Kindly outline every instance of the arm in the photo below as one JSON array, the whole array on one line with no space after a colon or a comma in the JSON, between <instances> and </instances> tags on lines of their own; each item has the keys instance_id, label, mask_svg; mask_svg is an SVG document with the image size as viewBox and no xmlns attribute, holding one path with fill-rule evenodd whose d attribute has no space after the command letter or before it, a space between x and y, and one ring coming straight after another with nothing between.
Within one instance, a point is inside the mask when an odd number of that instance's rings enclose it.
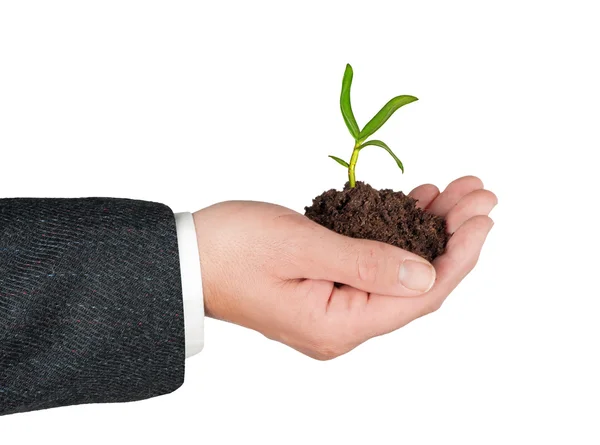
<instances>
[{"instance_id":1,"label":"arm","mask_svg":"<svg viewBox=\"0 0 600 445\"><path fill-rule=\"evenodd\" d=\"M5 414L86 403L134 401L168 393L178 388L183 383L185 350L182 294L175 219L170 209L162 204L133 200L108 198L50 199L17 198L0 200L0 414Z\"/></svg>"},{"instance_id":2,"label":"arm","mask_svg":"<svg viewBox=\"0 0 600 445\"><path fill-rule=\"evenodd\" d=\"M183 382L183 359L202 349L202 314L246 326L317 359L330 359L347 352L372 337L390 332L440 307L446 297L474 267L486 237L493 224L488 214L498 201L475 177L464 177L453 182L441 194L434 185L418 186L411 194L423 208L444 217L453 236L445 253L431 264L416 255L382 243L348 238L335 234L291 210L273 204L250 202L225 202L188 215L175 217L166 206L150 202L104 198L64 199L0 199L0 414L84 403L133 401L167 393L177 389ZM184 329L182 313L201 329ZM193 270L201 262L201 279ZM197 250L186 248L197 241ZM182 261L177 253L178 240Z\"/></svg>"}]
</instances>

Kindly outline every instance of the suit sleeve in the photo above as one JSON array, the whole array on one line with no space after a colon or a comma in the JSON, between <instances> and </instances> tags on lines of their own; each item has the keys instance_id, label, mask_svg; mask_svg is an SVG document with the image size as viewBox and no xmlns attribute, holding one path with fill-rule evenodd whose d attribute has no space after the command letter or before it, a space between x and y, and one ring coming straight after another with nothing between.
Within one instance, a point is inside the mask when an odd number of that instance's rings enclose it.
<instances>
[{"instance_id":1,"label":"suit sleeve","mask_svg":"<svg viewBox=\"0 0 600 445\"><path fill-rule=\"evenodd\" d=\"M0 415L78 404L134 401L170 393L182 385L184 377L185 345L181 280L174 213L165 205L146 201L112 198L0 198Z\"/></svg>"}]
</instances>

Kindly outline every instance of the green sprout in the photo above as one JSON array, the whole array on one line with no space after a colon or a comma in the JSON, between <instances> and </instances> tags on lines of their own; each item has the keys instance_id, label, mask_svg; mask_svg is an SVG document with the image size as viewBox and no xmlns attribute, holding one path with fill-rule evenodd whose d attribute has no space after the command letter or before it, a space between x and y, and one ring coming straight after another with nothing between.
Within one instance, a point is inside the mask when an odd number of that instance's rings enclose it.
<instances>
[{"instance_id":1,"label":"green sprout","mask_svg":"<svg viewBox=\"0 0 600 445\"><path fill-rule=\"evenodd\" d=\"M392 99L360 130L357 123L352 110L350 98L350 92L353 75L353 71L351 66L347 64L343 79L340 101L341 111L346 125L355 141L353 152L349 163L338 157L330 155L329 156L340 164L348 169L349 182L351 188L355 187L356 182L355 177L355 169L360 150L367 146L377 146L383 148L392 156L403 173L404 169L402 162L385 143L379 140L366 140L372 135L389 119L396 110L405 105L418 100L416 97L408 95L397 96Z\"/></svg>"}]
</instances>

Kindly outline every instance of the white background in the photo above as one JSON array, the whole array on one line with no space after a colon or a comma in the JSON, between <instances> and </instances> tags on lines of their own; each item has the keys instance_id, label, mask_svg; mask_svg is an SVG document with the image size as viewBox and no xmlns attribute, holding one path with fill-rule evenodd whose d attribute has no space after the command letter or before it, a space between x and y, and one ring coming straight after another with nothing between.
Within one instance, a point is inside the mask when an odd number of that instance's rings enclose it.
<instances>
[{"instance_id":1,"label":"white background","mask_svg":"<svg viewBox=\"0 0 600 445\"><path fill-rule=\"evenodd\" d=\"M345 356L329 362L317 362L246 329L208 319L204 352L188 361L184 387L169 395L134 403L67 407L0 418L1 444L201 443L314 444L465 444L600 443L598 285L597 153L600 148L598 44L600 33L592 1L417 2L233 1L198 2L112 1L0 1L0 197L42 197L117 196L164 202L176 211L192 211L226 199L265 200L300 211L324 190L344 185L345 170L327 157L328 153L349 159L352 142L339 111L339 92L345 63L354 65L353 104L361 126L393 95L412 94L421 100L398 111L377 135L394 149L407 168L403 176L385 151L373 147L361 155L356 176L379 188L409 189L427 181L442 187L456 177L475 173L500 199L491 216L496 222L476 268L437 312L387 336L371 340Z\"/></svg>"}]
</instances>

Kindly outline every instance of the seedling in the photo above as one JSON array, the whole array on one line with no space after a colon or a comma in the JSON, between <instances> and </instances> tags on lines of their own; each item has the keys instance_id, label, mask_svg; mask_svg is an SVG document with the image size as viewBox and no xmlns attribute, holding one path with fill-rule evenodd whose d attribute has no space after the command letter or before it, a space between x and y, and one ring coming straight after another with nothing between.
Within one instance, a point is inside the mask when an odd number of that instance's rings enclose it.
<instances>
[{"instance_id":1,"label":"seedling","mask_svg":"<svg viewBox=\"0 0 600 445\"><path fill-rule=\"evenodd\" d=\"M344 75L340 100L341 111L346 125L354 140L354 148L349 162L334 156L329 156L348 170L349 185L340 190L331 189L314 198L311 206L305 207L305 216L314 222L341 235L359 239L368 239L389 244L413 253L431 261L444 253L446 246L451 235L447 231L446 221L443 217L429 212L418 205L418 200L402 192L389 189L376 190L365 181L355 182L355 167L361 150L368 146L377 146L386 150L394 159L400 170L404 173L403 164L387 145L380 140L368 140L385 123L398 108L417 100L414 96L397 96L391 100L360 130L351 107L350 94L353 72L351 66L347 64Z\"/></svg>"},{"instance_id":2,"label":"seedling","mask_svg":"<svg viewBox=\"0 0 600 445\"><path fill-rule=\"evenodd\" d=\"M380 140L366 140L371 136L389 119L396 110L405 105L418 100L416 97L408 95L397 96L392 99L360 130L353 113L351 105L350 93L353 76L353 71L351 66L347 63L343 79L340 101L341 111L346 125L355 142L354 148L349 163L338 157L330 155L329 156L340 164L348 169L348 175L351 189L356 186L355 173L355 169L359 154L362 149L367 146L377 146L383 148L392 156L403 173L404 169L402 162L384 142Z\"/></svg>"}]
</instances>

